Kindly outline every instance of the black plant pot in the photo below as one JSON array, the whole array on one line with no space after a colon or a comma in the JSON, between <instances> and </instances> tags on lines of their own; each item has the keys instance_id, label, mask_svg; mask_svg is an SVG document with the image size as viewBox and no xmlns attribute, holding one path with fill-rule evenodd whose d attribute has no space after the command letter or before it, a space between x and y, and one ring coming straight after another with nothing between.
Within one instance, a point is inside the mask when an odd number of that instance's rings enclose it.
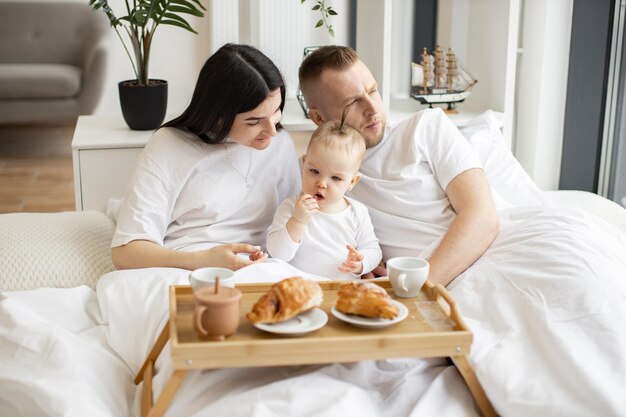
<instances>
[{"instance_id":1,"label":"black plant pot","mask_svg":"<svg viewBox=\"0 0 626 417\"><path fill-rule=\"evenodd\" d=\"M129 127L134 130L152 130L158 128L162 123L165 117L167 106L167 98L168 86L167 81L161 80L150 80L147 86L138 85L136 80L119 81L119 94L121 107L124 119Z\"/></svg>"}]
</instances>

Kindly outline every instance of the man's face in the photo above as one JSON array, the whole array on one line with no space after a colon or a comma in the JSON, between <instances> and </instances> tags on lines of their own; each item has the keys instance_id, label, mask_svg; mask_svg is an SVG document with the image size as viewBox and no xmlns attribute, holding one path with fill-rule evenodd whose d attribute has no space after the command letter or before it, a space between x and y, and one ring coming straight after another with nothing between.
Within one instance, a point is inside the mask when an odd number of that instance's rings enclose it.
<instances>
[{"instance_id":1,"label":"man's face","mask_svg":"<svg viewBox=\"0 0 626 417\"><path fill-rule=\"evenodd\" d=\"M381 98L376 81L367 67L360 61L358 61L347 70L343 71L325 70L307 98L307 103L310 102L309 113L312 120L318 125L331 120L340 120L345 107L346 109L345 123L360 132L365 139L368 148L377 145L382 139L386 123L386 119Z\"/></svg>"}]
</instances>

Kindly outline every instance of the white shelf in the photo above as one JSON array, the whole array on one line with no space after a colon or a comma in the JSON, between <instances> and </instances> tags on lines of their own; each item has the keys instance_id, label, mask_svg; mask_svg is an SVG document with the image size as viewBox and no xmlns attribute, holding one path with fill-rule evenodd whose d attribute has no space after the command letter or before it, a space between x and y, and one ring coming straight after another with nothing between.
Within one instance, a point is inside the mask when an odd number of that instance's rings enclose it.
<instances>
[{"instance_id":1,"label":"white shelf","mask_svg":"<svg viewBox=\"0 0 626 417\"><path fill-rule=\"evenodd\" d=\"M304 113L297 100L295 99L286 99L285 105L282 116L281 123L284 128L289 131L311 131L315 130L316 126L309 118L305 117Z\"/></svg>"},{"instance_id":2,"label":"white shelf","mask_svg":"<svg viewBox=\"0 0 626 417\"><path fill-rule=\"evenodd\" d=\"M90 116L80 116L77 123L74 136L72 143L72 149L76 150L112 148L132 148L143 147L154 132L154 130L138 131L129 129L127 125L121 116L112 116L92 115ZM167 115L169 120L171 115Z\"/></svg>"}]
</instances>

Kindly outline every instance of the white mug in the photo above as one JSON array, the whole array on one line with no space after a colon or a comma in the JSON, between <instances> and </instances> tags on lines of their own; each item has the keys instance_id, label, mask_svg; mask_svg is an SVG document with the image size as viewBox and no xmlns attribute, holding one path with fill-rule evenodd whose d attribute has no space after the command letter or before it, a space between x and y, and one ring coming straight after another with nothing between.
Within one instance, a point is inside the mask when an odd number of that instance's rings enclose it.
<instances>
[{"instance_id":1,"label":"white mug","mask_svg":"<svg viewBox=\"0 0 626 417\"><path fill-rule=\"evenodd\" d=\"M428 277L429 271L429 263L424 259L413 257L398 257L387 260L386 266L390 282L396 296L406 298L411 298L417 296Z\"/></svg>"},{"instance_id":2,"label":"white mug","mask_svg":"<svg viewBox=\"0 0 626 417\"><path fill-rule=\"evenodd\" d=\"M194 270L190 273L189 278L190 283L194 291L195 291L203 287L210 287L214 286L216 277L220 277L220 286L234 288L235 284L234 271L225 268L215 267L205 267Z\"/></svg>"}]
</instances>

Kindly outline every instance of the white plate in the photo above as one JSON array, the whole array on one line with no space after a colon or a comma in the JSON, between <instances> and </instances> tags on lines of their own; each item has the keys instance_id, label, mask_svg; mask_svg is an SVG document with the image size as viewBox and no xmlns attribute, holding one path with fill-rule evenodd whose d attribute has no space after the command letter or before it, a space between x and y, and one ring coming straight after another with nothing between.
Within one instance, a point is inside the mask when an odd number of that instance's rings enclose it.
<instances>
[{"instance_id":1,"label":"white plate","mask_svg":"<svg viewBox=\"0 0 626 417\"><path fill-rule=\"evenodd\" d=\"M331 309L331 313L337 318L358 327L367 328L377 328L386 327L402 321L408 316L408 308L403 304L395 300L390 301L397 306L399 310L399 314L394 319L370 318L354 315L345 314L339 311L333 306Z\"/></svg>"},{"instance_id":2,"label":"white plate","mask_svg":"<svg viewBox=\"0 0 626 417\"><path fill-rule=\"evenodd\" d=\"M272 333L295 336L305 334L317 330L325 325L328 320L328 315L322 310L318 308L315 308L290 319L286 321L271 324L263 323L253 323L254 326L262 330Z\"/></svg>"}]
</instances>

